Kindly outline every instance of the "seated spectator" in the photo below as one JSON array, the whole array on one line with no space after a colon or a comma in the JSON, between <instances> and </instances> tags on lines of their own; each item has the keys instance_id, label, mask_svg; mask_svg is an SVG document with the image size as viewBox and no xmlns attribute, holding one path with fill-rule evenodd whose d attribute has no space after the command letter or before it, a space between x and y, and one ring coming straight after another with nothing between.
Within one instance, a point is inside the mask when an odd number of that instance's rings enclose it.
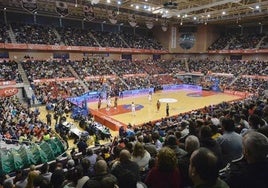
<instances>
[{"instance_id":1,"label":"seated spectator","mask_svg":"<svg viewBox=\"0 0 268 188\"><path fill-rule=\"evenodd\" d=\"M243 151L244 155L241 159L233 161L230 165L226 170L223 176L230 187L241 188L248 188L253 187L264 188L268 187L268 181L267 183L268 175L268 162L267 158L268 150L267 151L268 145L268 138L262 134L254 131L249 131L243 138Z\"/></svg>"},{"instance_id":2,"label":"seated spectator","mask_svg":"<svg viewBox=\"0 0 268 188\"><path fill-rule=\"evenodd\" d=\"M219 171L217 163L217 157L208 149L204 148L200 148L198 149L192 153L190 160L189 171L189 175L194 184L194 188L228 188L229 186L223 181L219 178Z\"/></svg>"},{"instance_id":3,"label":"seated spectator","mask_svg":"<svg viewBox=\"0 0 268 188\"><path fill-rule=\"evenodd\" d=\"M180 173L178 168L177 167L177 157L174 151L171 149L167 147L163 147L159 152L157 156L156 166L151 169L148 174L145 180L145 182L148 187L155 188L161 188L165 187L174 188L178 188L182 187L182 181Z\"/></svg>"},{"instance_id":4,"label":"seated spectator","mask_svg":"<svg viewBox=\"0 0 268 188\"><path fill-rule=\"evenodd\" d=\"M93 187L98 188L105 188L103 187L111 188L115 187L116 184L117 186L117 178L113 175L108 172L108 168L107 164L105 160L98 160L95 165L94 167L95 173L95 175L84 184L83 188L89 188ZM94 185L96 186L93 186Z\"/></svg>"},{"instance_id":5,"label":"seated spectator","mask_svg":"<svg viewBox=\"0 0 268 188\"><path fill-rule=\"evenodd\" d=\"M178 160L178 168L179 168L182 175L182 179L183 187L188 187L193 185L193 184L188 174L189 174L189 167L191 154L200 147L199 138L193 135L190 135L186 138L185 143L185 149L187 153L183 156L181 156Z\"/></svg>"},{"instance_id":6,"label":"seated spectator","mask_svg":"<svg viewBox=\"0 0 268 188\"><path fill-rule=\"evenodd\" d=\"M53 173L49 172L49 164L48 163L44 163L41 167L40 172L42 173L40 175L42 176L50 182L52 174Z\"/></svg>"},{"instance_id":7,"label":"seated spectator","mask_svg":"<svg viewBox=\"0 0 268 188\"><path fill-rule=\"evenodd\" d=\"M120 188L136 188L136 185L139 180L140 182L140 172L138 164L135 162L131 161L131 155L129 151L124 149L120 153L120 161L114 168L111 172L114 176L115 175L118 181L118 184ZM128 183L126 180L126 178L130 178L132 184Z\"/></svg>"},{"instance_id":8,"label":"seated spectator","mask_svg":"<svg viewBox=\"0 0 268 188\"><path fill-rule=\"evenodd\" d=\"M136 143L134 146L133 152L132 155L132 160L137 163L141 171L143 171L147 170L149 162L151 158L150 153L146 150L145 150L143 145L141 144L143 143L137 142Z\"/></svg>"},{"instance_id":9,"label":"seated spectator","mask_svg":"<svg viewBox=\"0 0 268 188\"><path fill-rule=\"evenodd\" d=\"M165 143L164 147L165 146L171 148L176 154L177 158L179 158L187 154L187 152L182 149L178 146L178 142L175 136L174 135L170 135L166 138Z\"/></svg>"},{"instance_id":10,"label":"seated spectator","mask_svg":"<svg viewBox=\"0 0 268 188\"><path fill-rule=\"evenodd\" d=\"M223 162L222 166L225 166L230 162L235 159L237 159L241 157L242 155L242 136L236 133L235 130L234 122L233 120L228 118L224 118L221 122L222 123L223 135L218 138L217 141L219 144L221 148L223 160Z\"/></svg>"},{"instance_id":11,"label":"seated spectator","mask_svg":"<svg viewBox=\"0 0 268 188\"><path fill-rule=\"evenodd\" d=\"M218 161L219 169L223 168L225 166L222 166L222 155L221 148L219 144L216 140L212 139L212 135L211 128L208 126L202 126L200 130L200 146L208 149L213 152L216 157L217 157Z\"/></svg>"}]
</instances>

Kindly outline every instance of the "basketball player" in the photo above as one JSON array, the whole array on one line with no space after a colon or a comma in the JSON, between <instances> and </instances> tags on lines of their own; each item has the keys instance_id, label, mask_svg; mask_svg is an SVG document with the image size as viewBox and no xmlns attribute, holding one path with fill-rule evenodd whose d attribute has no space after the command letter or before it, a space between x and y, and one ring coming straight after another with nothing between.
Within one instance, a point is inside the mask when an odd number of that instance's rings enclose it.
<instances>
[{"instance_id":1,"label":"basketball player","mask_svg":"<svg viewBox=\"0 0 268 188\"><path fill-rule=\"evenodd\" d=\"M100 110L101 106L101 97L99 97L98 104L98 110Z\"/></svg>"},{"instance_id":2,"label":"basketball player","mask_svg":"<svg viewBox=\"0 0 268 188\"><path fill-rule=\"evenodd\" d=\"M150 90L148 97L149 102L151 103L152 99L152 92Z\"/></svg>"},{"instance_id":3,"label":"basketball player","mask_svg":"<svg viewBox=\"0 0 268 188\"><path fill-rule=\"evenodd\" d=\"M131 105L132 116L135 116L136 115L135 110L135 105L133 101Z\"/></svg>"},{"instance_id":4,"label":"basketball player","mask_svg":"<svg viewBox=\"0 0 268 188\"><path fill-rule=\"evenodd\" d=\"M114 100L114 109L117 109L118 101L118 97L116 96Z\"/></svg>"},{"instance_id":5,"label":"basketball player","mask_svg":"<svg viewBox=\"0 0 268 188\"><path fill-rule=\"evenodd\" d=\"M111 101L111 96L109 95L107 99L107 106L106 110L110 110L111 106L112 106Z\"/></svg>"},{"instance_id":6,"label":"basketball player","mask_svg":"<svg viewBox=\"0 0 268 188\"><path fill-rule=\"evenodd\" d=\"M159 100L157 100L157 112L159 112L161 104Z\"/></svg>"}]
</instances>

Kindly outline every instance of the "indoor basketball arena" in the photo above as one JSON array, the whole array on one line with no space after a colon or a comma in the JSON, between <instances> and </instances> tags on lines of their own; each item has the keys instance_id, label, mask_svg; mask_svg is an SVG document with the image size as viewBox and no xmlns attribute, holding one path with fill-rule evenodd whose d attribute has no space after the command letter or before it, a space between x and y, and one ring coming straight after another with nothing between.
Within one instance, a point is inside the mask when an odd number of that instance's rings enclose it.
<instances>
[{"instance_id":1,"label":"indoor basketball arena","mask_svg":"<svg viewBox=\"0 0 268 188\"><path fill-rule=\"evenodd\" d=\"M0 178L0 188L179 188L268 188L268 13L268 0L262 0L125 0L0 0Z\"/></svg>"}]
</instances>

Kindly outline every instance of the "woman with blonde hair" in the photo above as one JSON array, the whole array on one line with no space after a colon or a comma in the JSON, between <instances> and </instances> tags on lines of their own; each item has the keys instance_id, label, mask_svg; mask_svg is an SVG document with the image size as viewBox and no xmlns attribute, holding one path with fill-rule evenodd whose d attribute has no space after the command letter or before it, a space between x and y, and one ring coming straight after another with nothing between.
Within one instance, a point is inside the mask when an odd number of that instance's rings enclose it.
<instances>
[{"instance_id":1,"label":"woman with blonde hair","mask_svg":"<svg viewBox=\"0 0 268 188\"><path fill-rule=\"evenodd\" d=\"M32 172L31 170L28 174L27 180L27 184L25 188L34 188L34 184L33 186L34 181L37 177L39 175L38 171L34 170Z\"/></svg>"},{"instance_id":2,"label":"woman with blonde hair","mask_svg":"<svg viewBox=\"0 0 268 188\"><path fill-rule=\"evenodd\" d=\"M138 142L134 145L134 149L132 155L132 160L137 163L141 171L145 171L148 167L149 162L151 158L151 157L150 153L146 150L144 148L143 144L139 142Z\"/></svg>"},{"instance_id":3,"label":"woman with blonde hair","mask_svg":"<svg viewBox=\"0 0 268 188\"><path fill-rule=\"evenodd\" d=\"M181 188L182 186L182 179L178 168L177 167L177 157L175 152L171 149L167 147L163 147L163 148L159 150L156 161L156 166L151 169L148 174L148 175L145 180L146 185L150 188L162 188L166 187L171 188Z\"/></svg>"}]
</instances>

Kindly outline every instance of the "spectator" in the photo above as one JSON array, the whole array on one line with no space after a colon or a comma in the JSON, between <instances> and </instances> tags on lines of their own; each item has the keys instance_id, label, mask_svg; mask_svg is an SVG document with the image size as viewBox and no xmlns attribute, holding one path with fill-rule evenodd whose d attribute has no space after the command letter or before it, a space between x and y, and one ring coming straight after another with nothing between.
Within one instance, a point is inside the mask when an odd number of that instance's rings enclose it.
<instances>
[{"instance_id":1,"label":"spectator","mask_svg":"<svg viewBox=\"0 0 268 188\"><path fill-rule=\"evenodd\" d=\"M141 144L143 143L137 142L136 143L134 146L134 149L132 155L132 160L137 163L141 171L143 171L147 170L149 162L151 158L150 153L146 150L145 150L143 145Z\"/></svg>"},{"instance_id":2,"label":"spectator","mask_svg":"<svg viewBox=\"0 0 268 188\"><path fill-rule=\"evenodd\" d=\"M187 153L179 158L178 161L178 166L180 170L182 177L183 188L184 187L189 187L193 185L193 184L189 176L189 167L191 154L200 147L199 138L193 135L190 135L186 138L185 143L185 149Z\"/></svg>"},{"instance_id":3,"label":"spectator","mask_svg":"<svg viewBox=\"0 0 268 188\"><path fill-rule=\"evenodd\" d=\"M177 157L174 151L171 149L167 147L163 147L159 152L157 156L157 159L156 166L152 168L149 172L145 182L148 187L155 188L164 188L162 187L178 188L182 187L182 181L180 173L178 168L177 167Z\"/></svg>"},{"instance_id":4,"label":"spectator","mask_svg":"<svg viewBox=\"0 0 268 188\"><path fill-rule=\"evenodd\" d=\"M136 185L139 180L140 182L140 176L139 174L140 172L138 164L135 162L131 161L131 155L129 151L124 149L120 153L120 163L116 165L112 171L112 174L116 176L118 180L118 184L120 188L136 188ZM128 180L133 184L130 184L127 182L127 178Z\"/></svg>"},{"instance_id":5,"label":"spectator","mask_svg":"<svg viewBox=\"0 0 268 188\"><path fill-rule=\"evenodd\" d=\"M94 166L95 174L92 178L87 181L83 187L84 188L91 188L94 183L98 188L107 187L113 187L117 184L117 180L116 177L108 172L108 168L107 164L105 160L98 160ZM107 183L109 184L106 184Z\"/></svg>"},{"instance_id":6,"label":"spectator","mask_svg":"<svg viewBox=\"0 0 268 188\"><path fill-rule=\"evenodd\" d=\"M223 160L223 164L221 165L225 166L230 162L235 159L237 159L241 157L242 155L242 136L233 131L235 130L234 121L231 119L227 118L223 118L221 122L222 123L223 135L218 138L217 141L219 144L221 148Z\"/></svg>"},{"instance_id":7,"label":"spectator","mask_svg":"<svg viewBox=\"0 0 268 188\"><path fill-rule=\"evenodd\" d=\"M200 148L198 149L192 153L190 160L189 171L189 175L191 179L193 182L195 188L228 188L229 186L223 181L219 178L218 179L219 173L217 158L209 149L204 148Z\"/></svg>"},{"instance_id":8,"label":"spectator","mask_svg":"<svg viewBox=\"0 0 268 188\"><path fill-rule=\"evenodd\" d=\"M268 163L267 156L268 152L267 147L268 149L268 138L262 134L254 131L249 131L243 138L243 149L244 157L231 163L229 168L224 173L226 181L231 187L240 188L248 188L253 187L264 188L268 187L267 179L268 177L268 171L267 173Z\"/></svg>"}]
</instances>

